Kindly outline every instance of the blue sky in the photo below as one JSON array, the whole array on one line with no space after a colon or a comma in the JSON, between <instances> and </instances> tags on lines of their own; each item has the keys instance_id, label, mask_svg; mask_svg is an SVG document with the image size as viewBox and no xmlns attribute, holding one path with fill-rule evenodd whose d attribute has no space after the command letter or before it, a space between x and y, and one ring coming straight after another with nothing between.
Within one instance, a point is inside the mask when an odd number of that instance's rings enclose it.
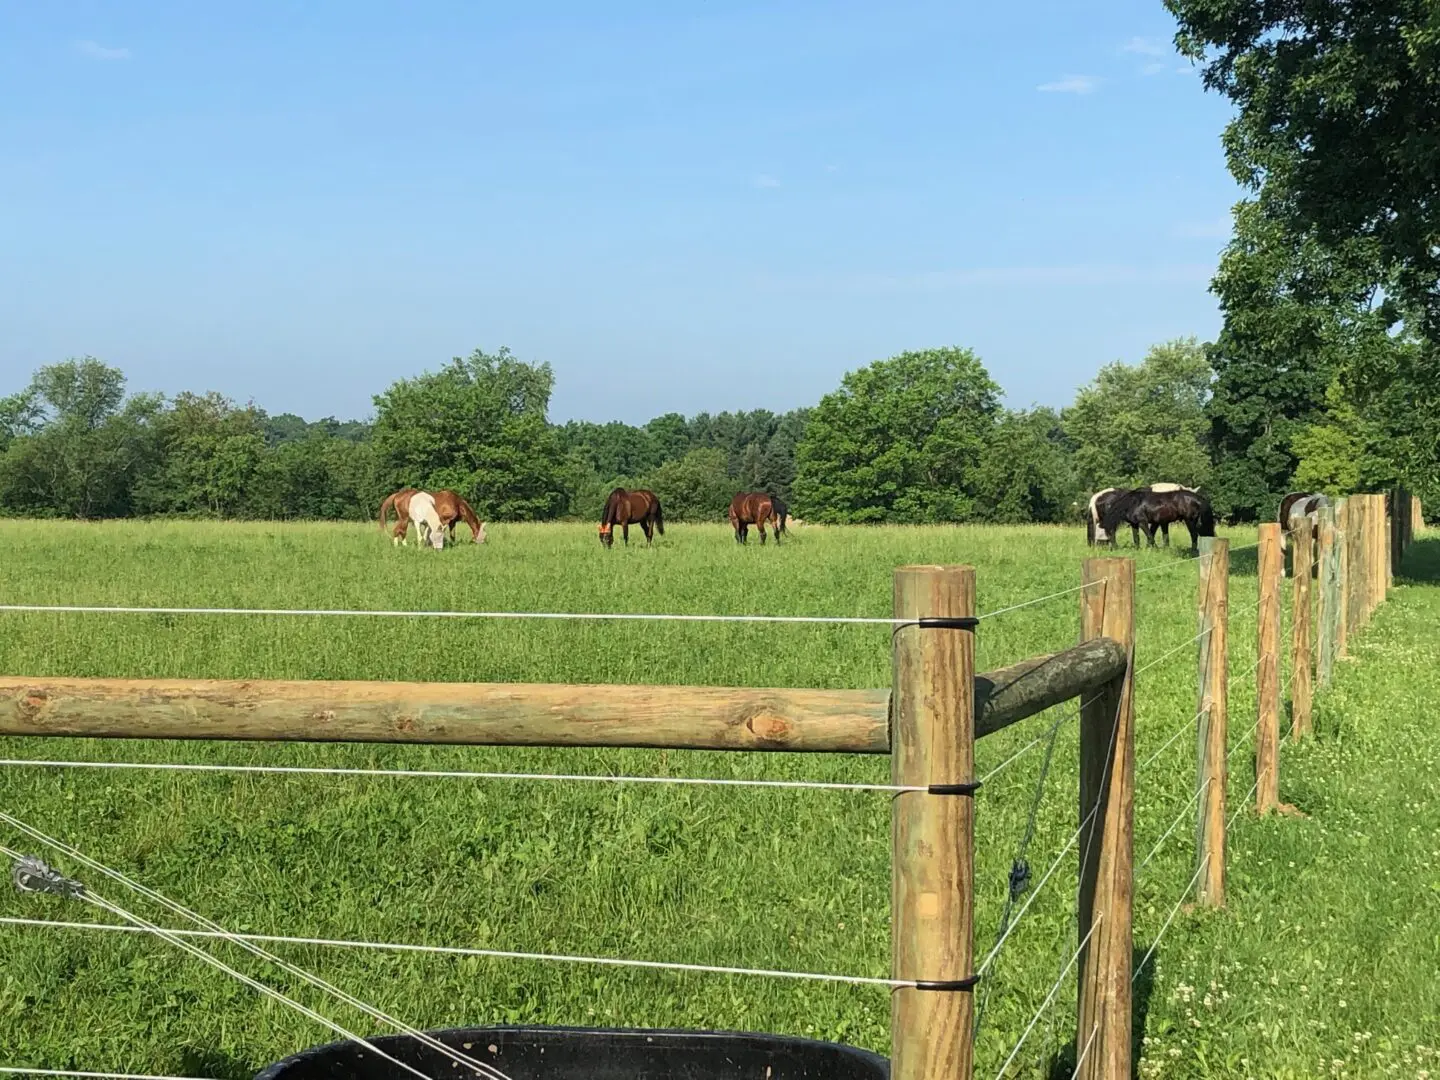
<instances>
[{"instance_id":1,"label":"blue sky","mask_svg":"<svg viewBox=\"0 0 1440 1080\"><path fill-rule=\"evenodd\" d=\"M1229 110L1170 49L1173 25L1159 0L1022 2L1011 5L899 2L422 2L0 2L0 394L20 387L36 366L86 352L125 369L135 390L215 389L276 412L363 417L386 384L480 347L552 363L558 376L551 416L640 421L658 413L811 404L847 370L906 349L955 344L975 348L1014 405L1061 404L1106 361L1138 359L1151 342L1219 329L1208 285L1238 191L1224 169L1219 136Z\"/></svg>"}]
</instances>

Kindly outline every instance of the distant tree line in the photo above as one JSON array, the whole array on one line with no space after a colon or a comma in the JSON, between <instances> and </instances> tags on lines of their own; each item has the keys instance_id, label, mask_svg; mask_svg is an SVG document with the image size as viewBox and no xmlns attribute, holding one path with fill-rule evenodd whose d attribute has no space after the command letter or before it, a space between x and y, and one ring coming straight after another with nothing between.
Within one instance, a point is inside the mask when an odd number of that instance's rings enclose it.
<instances>
[{"instance_id":1,"label":"distant tree line","mask_svg":"<svg viewBox=\"0 0 1440 1080\"><path fill-rule=\"evenodd\" d=\"M772 491L806 520L831 523L1056 522L1075 519L1087 495L1102 487L1166 480L1204 488L1230 519L1269 517L1284 492L1297 486L1342 492L1403 482L1436 503L1437 446L1423 446L1403 423L1404 388L1387 388L1390 411L1346 393L1339 374L1296 369L1280 352L1247 354L1242 365L1226 350L1237 331L1230 327L1214 348L1186 338L1153 347L1138 364L1110 363L1064 408L1005 409L997 385L974 352L956 347L904 353L846 374L838 388L809 409L664 415L642 424L549 421L552 368L482 351L393 385L375 397L371 421L311 421L235 403L218 394L126 395L124 373L89 357L41 368L21 392L0 400L0 512L13 516L95 518L160 515L226 519L370 519L384 495L405 485L458 490L489 520L593 519L614 485L655 489L672 521L722 520L731 495L743 489ZM1415 343L1389 336L1389 350L1406 355Z\"/></svg>"}]
</instances>

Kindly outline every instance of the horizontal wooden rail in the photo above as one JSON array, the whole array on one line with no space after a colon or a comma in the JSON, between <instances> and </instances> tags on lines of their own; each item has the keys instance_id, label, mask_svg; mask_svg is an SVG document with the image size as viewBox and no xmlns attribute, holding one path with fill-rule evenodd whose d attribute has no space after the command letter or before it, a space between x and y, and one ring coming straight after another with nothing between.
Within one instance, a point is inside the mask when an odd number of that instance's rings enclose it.
<instances>
[{"instance_id":1,"label":"horizontal wooden rail","mask_svg":"<svg viewBox=\"0 0 1440 1080\"><path fill-rule=\"evenodd\" d=\"M0 735L118 738L566 746L821 752L885 753L889 752L889 690L826 690L669 686L287 681L147 680L0 677ZM1125 667L1124 650L1106 638L976 677L976 737L992 733L1056 704L1104 685Z\"/></svg>"}]
</instances>

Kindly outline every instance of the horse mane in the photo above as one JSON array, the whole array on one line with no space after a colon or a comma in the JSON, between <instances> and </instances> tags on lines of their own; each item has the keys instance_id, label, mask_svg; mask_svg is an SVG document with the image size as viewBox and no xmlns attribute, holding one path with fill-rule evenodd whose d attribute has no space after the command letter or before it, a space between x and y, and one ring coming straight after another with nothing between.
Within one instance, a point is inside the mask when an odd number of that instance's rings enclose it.
<instances>
[{"instance_id":1,"label":"horse mane","mask_svg":"<svg viewBox=\"0 0 1440 1080\"><path fill-rule=\"evenodd\" d=\"M1113 535L1119 526L1125 522L1132 511L1140 506L1151 493L1141 487L1131 489L1116 489L1105 504L1100 523L1102 529L1107 533Z\"/></svg>"},{"instance_id":2,"label":"horse mane","mask_svg":"<svg viewBox=\"0 0 1440 1080\"><path fill-rule=\"evenodd\" d=\"M481 526L478 516L469 503L457 493L453 494L462 519L472 531L472 538L478 538Z\"/></svg>"}]
</instances>

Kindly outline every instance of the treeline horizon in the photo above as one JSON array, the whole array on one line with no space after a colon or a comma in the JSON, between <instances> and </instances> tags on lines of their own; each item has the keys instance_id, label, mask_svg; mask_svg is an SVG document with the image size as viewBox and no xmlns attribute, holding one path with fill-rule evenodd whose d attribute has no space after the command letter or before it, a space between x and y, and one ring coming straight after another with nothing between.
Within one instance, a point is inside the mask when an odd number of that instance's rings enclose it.
<instances>
[{"instance_id":1,"label":"treeline horizon","mask_svg":"<svg viewBox=\"0 0 1440 1080\"><path fill-rule=\"evenodd\" d=\"M1406 473L1382 444L1359 451L1322 438L1325 402L1282 454L1266 443L1259 471L1223 439L1228 397L1210 347L1191 337L1155 345L1138 364L1110 363L1062 409L1001 407L1001 389L972 350L954 347L902 353L845 374L839 387L808 408L664 414L644 423L548 420L553 369L519 360L507 349L455 358L438 370L398 380L374 398L373 420L305 419L207 392L127 394L124 372L89 356L42 367L21 392L0 399L0 515L89 519L160 516L263 520L373 520L383 497L404 486L458 490L486 520L530 521L595 518L612 487L646 487L657 491L670 521L720 521L737 491L762 490L782 497L797 517L822 523L1050 523L1074 521L1090 493L1104 487L1171 481L1206 490L1221 517L1236 522L1272 517L1283 493L1300 488L1339 493L1403 482L1426 498L1435 479Z\"/></svg>"}]
</instances>

